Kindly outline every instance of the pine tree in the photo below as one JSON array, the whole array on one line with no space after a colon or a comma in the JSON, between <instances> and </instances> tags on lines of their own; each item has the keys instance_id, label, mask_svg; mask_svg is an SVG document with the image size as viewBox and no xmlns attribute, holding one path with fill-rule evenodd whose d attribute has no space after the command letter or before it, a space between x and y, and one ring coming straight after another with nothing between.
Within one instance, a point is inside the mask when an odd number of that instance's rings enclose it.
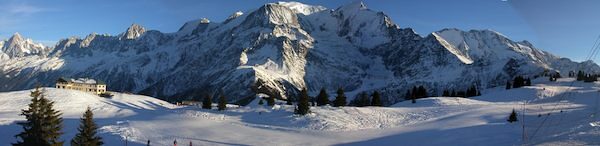
<instances>
[{"instance_id":1,"label":"pine tree","mask_svg":"<svg viewBox=\"0 0 600 146\"><path fill-rule=\"evenodd\" d=\"M517 114L513 108L512 112L507 120L507 121L511 123L514 122L518 121L517 116Z\"/></svg>"},{"instance_id":2,"label":"pine tree","mask_svg":"<svg viewBox=\"0 0 600 146\"><path fill-rule=\"evenodd\" d=\"M371 103L371 102L367 93L363 92L362 92L353 100L352 101L352 105L359 107L369 106Z\"/></svg>"},{"instance_id":3,"label":"pine tree","mask_svg":"<svg viewBox=\"0 0 600 146\"><path fill-rule=\"evenodd\" d=\"M568 76L569 77L574 77L574 73L575 74L573 71L569 71Z\"/></svg>"},{"instance_id":4,"label":"pine tree","mask_svg":"<svg viewBox=\"0 0 600 146\"><path fill-rule=\"evenodd\" d=\"M444 90L442 94L443 97L449 97L450 96L450 92L448 90Z\"/></svg>"},{"instance_id":5,"label":"pine tree","mask_svg":"<svg viewBox=\"0 0 600 146\"><path fill-rule=\"evenodd\" d=\"M260 98L258 103L259 105L263 105L264 103L262 98Z\"/></svg>"},{"instance_id":6,"label":"pine tree","mask_svg":"<svg viewBox=\"0 0 600 146\"><path fill-rule=\"evenodd\" d=\"M202 108L205 109L212 109L212 97L210 95L206 94L203 100L202 104Z\"/></svg>"},{"instance_id":7,"label":"pine tree","mask_svg":"<svg viewBox=\"0 0 600 146\"><path fill-rule=\"evenodd\" d=\"M43 123L42 125L46 125L44 129L47 131L45 133L44 131L45 138L49 141L51 145L63 145L64 141L60 141L60 137L63 133L61 132L63 119L61 117L62 114L58 111L54 109L54 102L51 101L46 98L42 95L40 99L41 110L40 110L43 116L42 121L43 121L47 122L45 124Z\"/></svg>"},{"instance_id":8,"label":"pine tree","mask_svg":"<svg viewBox=\"0 0 600 146\"><path fill-rule=\"evenodd\" d=\"M591 74L587 74L583 77L583 81L586 82L590 83L588 82L595 82L599 80L597 80L598 76L599 75Z\"/></svg>"},{"instance_id":9,"label":"pine tree","mask_svg":"<svg viewBox=\"0 0 600 146\"><path fill-rule=\"evenodd\" d=\"M411 101L411 103L414 103L412 104L416 103L417 95L417 90L416 86L414 86L411 93L410 97Z\"/></svg>"},{"instance_id":10,"label":"pine tree","mask_svg":"<svg viewBox=\"0 0 600 146\"><path fill-rule=\"evenodd\" d=\"M576 80L579 81L580 81L584 80L585 76L585 73L584 72L580 70L581 71L578 71Z\"/></svg>"},{"instance_id":11,"label":"pine tree","mask_svg":"<svg viewBox=\"0 0 600 146\"><path fill-rule=\"evenodd\" d=\"M465 97L470 97L477 96L479 95L479 91L478 93L476 86L475 88L475 85L472 85L469 89L467 89Z\"/></svg>"},{"instance_id":12,"label":"pine tree","mask_svg":"<svg viewBox=\"0 0 600 146\"><path fill-rule=\"evenodd\" d=\"M39 109L40 109L39 100L41 93L37 87L35 90L30 93L31 98L32 96L31 102L28 109L22 110L21 115L25 116L27 122L22 122L16 123L22 126L24 131L15 136L21 138L22 141L17 142L12 144L15 146L44 145L48 145L45 139L42 139L42 129L41 125Z\"/></svg>"},{"instance_id":13,"label":"pine tree","mask_svg":"<svg viewBox=\"0 0 600 146\"><path fill-rule=\"evenodd\" d=\"M296 114L303 115L305 115L309 113L310 111L309 100L309 96L306 89L303 89L300 94L300 97L297 106L296 110Z\"/></svg>"},{"instance_id":14,"label":"pine tree","mask_svg":"<svg viewBox=\"0 0 600 146\"><path fill-rule=\"evenodd\" d=\"M466 93L463 91L459 91L456 93L456 97L466 97Z\"/></svg>"},{"instance_id":15,"label":"pine tree","mask_svg":"<svg viewBox=\"0 0 600 146\"><path fill-rule=\"evenodd\" d=\"M405 97L405 100L411 100L412 99L411 95L412 95L410 90L407 90Z\"/></svg>"},{"instance_id":16,"label":"pine tree","mask_svg":"<svg viewBox=\"0 0 600 146\"><path fill-rule=\"evenodd\" d=\"M531 86L532 84L530 77L529 79L528 77L525 81L525 86Z\"/></svg>"},{"instance_id":17,"label":"pine tree","mask_svg":"<svg viewBox=\"0 0 600 146\"><path fill-rule=\"evenodd\" d=\"M423 86L419 86L417 90L417 95L416 93L417 98L423 98L428 97L427 91Z\"/></svg>"},{"instance_id":18,"label":"pine tree","mask_svg":"<svg viewBox=\"0 0 600 146\"><path fill-rule=\"evenodd\" d=\"M467 98L465 97L470 97L472 95L472 91L471 88L468 88L465 92L465 96L463 97Z\"/></svg>"},{"instance_id":19,"label":"pine tree","mask_svg":"<svg viewBox=\"0 0 600 146\"><path fill-rule=\"evenodd\" d=\"M374 106L383 106L380 95L378 91L374 91L373 95L372 96L371 104L369 105Z\"/></svg>"},{"instance_id":20,"label":"pine tree","mask_svg":"<svg viewBox=\"0 0 600 146\"><path fill-rule=\"evenodd\" d=\"M83 116L80 120L81 123L79 128L78 129L79 133L75 135L75 136L71 141L71 145L74 146L99 146L103 145L102 138L96 135L97 133L97 126L93 119L93 114L89 106L83 115Z\"/></svg>"},{"instance_id":21,"label":"pine tree","mask_svg":"<svg viewBox=\"0 0 600 146\"><path fill-rule=\"evenodd\" d=\"M519 88L527 85L525 78L522 77L522 76L518 76L514 78L513 83L513 88Z\"/></svg>"},{"instance_id":22,"label":"pine tree","mask_svg":"<svg viewBox=\"0 0 600 146\"><path fill-rule=\"evenodd\" d=\"M510 81L507 81L506 86L507 91L509 88L510 90L512 86L510 82Z\"/></svg>"},{"instance_id":23,"label":"pine tree","mask_svg":"<svg viewBox=\"0 0 600 146\"><path fill-rule=\"evenodd\" d=\"M219 96L218 106L218 110L221 111L225 110L226 108L227 101L225 96L222 94Z\"/></svg>"},{"instance_id":24,"label":"pine tree","mask_svg":"<svg viewBox=\"0 0 600 146\"><path fill-rule=\"evenodd\" d=\"M480 95L480 94L476 86L474 84L472 87L473 96L477 96Z\"/></svg>"},{"instance_id":25,"label":"pine tree","mask_svg":"<svg viewBox=\"0 0 600 146\"><path fill-rule=\"evenodd\" d=\"M418 90L416 86L413 86L411 93L411 99L415 99L418 98Z\"/></svg>"},{"instance_id":26,"label":"pine tree","mask_svg":"<svg viewBox=\"0 0 600 146\"><path fill-rule=\"evenodd\" d=\"M62 146L64 142L60 141L60 135L62 135L61 128L62 130L62 122L61 113L53 108L54 102L50 101L44 97L43 91L39 91L40 87L38 86L30 95L32 99L28 109L22 111L21 115L25 116L26 120L27 121L16 123L22 126L24 131L14 136L23 140L12 144L15 146L38 146L36 145L45 146Z\"/></svg>"},{"instance_id":27,"label":"pine tree","mask_svg":"<svg viewBox=\"0 0 600 146\"><path fill-rule=\"evenodd\" d=\"M450 97L457 97L457 95L455 91L456 90L452 90L451 95L450 93Z\"/></svg>"},{"instance_id":28,"label":"pine tree","mask_svg":"<svg viewBox=\"0 0 600 146\"><path fill-rule=\"evenodd\" d=\"M329 97L327 93L326 92L325 88L321 88L320 92L317 97L317 106L323 106L329 104L330 100L329 102Z\"/></svg>"},{"instance_id":29,"label":"pine tree","mask_svg":"<svg viewBox=\"0 0 600 146\"><path fill-rule=\"evenodd\" d=\"M345 106L347 105L346 98L345 93L344 95L344 91L340 86L337 91L337 95L335 99L333 104L335 108L336 107Z\"/></svg>"},{"instance_id":30,"label":"pine tree","mask_svg":"<svg viewBox=\"0 0 600 146\"><path fill-rule=\"evenodd\" d=\"M270 106L274 106L275 104L275 97L273 96L269 96L267 99L267 105Z\"/></svg>"}]
</instances>

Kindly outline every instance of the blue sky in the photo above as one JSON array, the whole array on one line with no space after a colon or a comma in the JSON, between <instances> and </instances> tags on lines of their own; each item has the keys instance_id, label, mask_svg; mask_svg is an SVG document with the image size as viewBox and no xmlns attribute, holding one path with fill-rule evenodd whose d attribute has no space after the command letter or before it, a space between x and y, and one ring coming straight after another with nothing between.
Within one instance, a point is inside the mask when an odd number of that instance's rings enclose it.
<instances>
[{"instance_id":1,"label":"blue sky","mask_svg":"<svg viewBox=\"0 0 600 146\"><path fill-rule=\"evenodd\" d=\"M474 29L491 29L502 33L514 40L528 40L538 47L560 56L568 57L579 61L584 59L592 46L594 41L600 34L600 14L600 1L576 0L364 0L367 7L373 10L382 11L391 17L393 21L402 27L411 27L423 35L445 28L457 28L465 30ZM187 21L205 17L213 21L221 21L234 12L240 10L245 11L254 9L273 0L216 0L212 1L196 0L84 0L1 0L0 5L0 39L6 39L16 32L40 42L50 44L60 39L72 36L79 36L83 37L92 32L114 34L118 34L122 32L133 23L141 24L147 28L167 32L174 32ZM304 3L324 6L331 9L336 8L352 1L334 0L321 1L313 0L299 0Z\"/></svg>"}]
</instances>

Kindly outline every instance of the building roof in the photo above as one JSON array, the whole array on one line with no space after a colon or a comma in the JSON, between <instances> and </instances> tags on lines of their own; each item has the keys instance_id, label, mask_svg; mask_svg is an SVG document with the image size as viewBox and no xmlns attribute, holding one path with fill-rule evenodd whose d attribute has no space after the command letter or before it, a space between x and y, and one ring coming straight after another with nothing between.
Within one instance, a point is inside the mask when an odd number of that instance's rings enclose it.
<instances>
[{"instance_id":1,"label":"building roof","mask_svg":"<svg viewBox=\"0 0 600 146\"><path fill-rule=\"evenodd\" d=\"M58 79L57 82L65 82L72 83L89 84L93 84L106 85L106 83L102 81L89 78L79 78L75 79L71 78L62 77Z\"/></svg>"}]
</instances>

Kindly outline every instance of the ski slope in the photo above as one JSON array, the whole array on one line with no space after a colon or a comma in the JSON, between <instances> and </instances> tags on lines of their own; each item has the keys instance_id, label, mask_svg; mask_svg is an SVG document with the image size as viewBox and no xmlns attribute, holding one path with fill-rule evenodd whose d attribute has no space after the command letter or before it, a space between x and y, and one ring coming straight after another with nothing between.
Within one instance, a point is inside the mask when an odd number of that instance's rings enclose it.
<instances>
[{"instance_id":1,"label":"ski slope","mask_svg":"<svg viewBox=\"0 0 600 146\"><path fill-rule=\"evenodd\" d=\"M63 112L64 122L64 134L61 138L68 142L74 135L81 115L87 106L91 107L100 128L99 133L104 139L106 145L124 145L127 138L129 145L144 145L148 139L154 145L171 145L175 139L181 144L188 145L190 141L195 145L449 145L593 145L600 144L600 132L595 126L600 124L597 114L600 94L597 83L574 82L570 78L561 79L557 82L549 82L543 78L534 80L534 86L508 90L502 87L485 90L482 96L470 98L438 97L419 99L416 104L401 102L389 107L311 107L312 113L306 116L293 116L293 108L280 101L273 107L257 105L258 100L245 107L229 105L227 111L206 110L191 106L178 106L146 96L116 93L115 97L108 99L78 91L49 88L45 88L47 97L56 102L55 107ZM26 108L29 101L29 90L0 93L0 145L9 145L17 140L13 137L22 130L15 122L25 119L19 115L20 110ZM506 119L513 108L519 112L519 123L507 123ZM526 140L522 141L523 123L525 127ZM526 115L522 118L522 110L525 106Z\"/></svg>"}]
</instances>

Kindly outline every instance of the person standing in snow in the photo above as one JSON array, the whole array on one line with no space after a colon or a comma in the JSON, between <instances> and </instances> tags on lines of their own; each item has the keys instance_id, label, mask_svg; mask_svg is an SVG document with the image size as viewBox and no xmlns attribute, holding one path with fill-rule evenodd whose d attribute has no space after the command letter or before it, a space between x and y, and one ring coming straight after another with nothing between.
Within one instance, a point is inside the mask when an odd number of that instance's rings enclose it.
<instances>
[{"instance_id":1,"label":"person standing in snow","mask_svg":"<svg viewBox=\"0 0 600 146\"><path fill-rule=\"evenodd\" d=\"M177 146L177 142L175 138L174 142L174 146Z\"/></svg>"}]
</instances>

